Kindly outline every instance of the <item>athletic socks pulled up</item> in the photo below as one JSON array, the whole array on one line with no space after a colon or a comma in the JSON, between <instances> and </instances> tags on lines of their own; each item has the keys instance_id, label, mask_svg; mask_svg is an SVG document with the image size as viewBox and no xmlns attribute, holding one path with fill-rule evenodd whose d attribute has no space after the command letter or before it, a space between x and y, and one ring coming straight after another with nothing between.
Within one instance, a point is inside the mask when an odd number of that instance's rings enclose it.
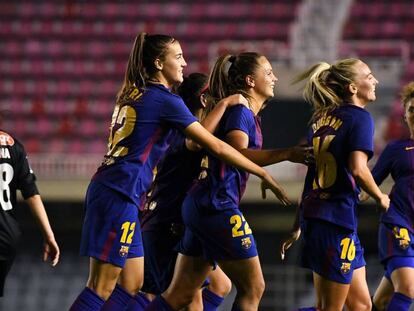
<instances>
[{"instance_id":1,"label":"athletic socks pulled up","mask_svg":"<svg viewBox=\"0 0 414 311\"><path fill-rule=\"evenodd\" d=\"M87 287L85 287L81 293L78 296L70 308L69 311L100 311L105 302L102 298L97 295L94 291Z\"/></svg>"},{"instance_id":2,"label":"athletic socks pulled up","mask_svg":"<svg viewBox=\"0 0 414 311\"><path fill-rule=\"evenodd\" d=\"M145 309L145 311L175 311L175 310L171 308L161 295L159 295L150 303L149 303Z\"/></svg>"},{"instance_id":3,"label":"athletic socks pulled up","mask_svg":"<svg viewBox=\"0 0 414 311\"><path fill-rule=\"evenodd\" d=\"M408 311L412 302L411 298L401 293L395 292L394 293L387 308L387 311Z\"/></svg>"},{"instance_id":4,"label":"athletic socks pulled up","mask_svg":"<svg viewBox=\"0 0 414 311\"><path fill-rule=\"evenodd\" d=\"M202 296L204 311L216 311L220 305L224 300L224 298L215 294L215 293L211 291L207 288L205 288L202 292Z\"/></svg>"},{"instance_id":5,"label":"athletic socks pulled up","mask_svg":"<svg viewBox=\"0 0 414 311\"><path fill-rule=\"evenodd\" d=\"M133 298L129 303L125 311L141 311L145 310L146 306L150 303L150 300L146 297L144 293L140 292L135 296Z\"/></svg>"},{"instance_id":6,"label":"athletic socks pulled up","mask_svg":"<svg viewBox=\"0 0 414 311\"><path fill-rule=\"evenodd\" d=\"M117 284L111 295L102 308L101 311L125 311L127 306L131 299L133 299L133 296L127 292L124 288Z\"/></svg>"}]
</instances>

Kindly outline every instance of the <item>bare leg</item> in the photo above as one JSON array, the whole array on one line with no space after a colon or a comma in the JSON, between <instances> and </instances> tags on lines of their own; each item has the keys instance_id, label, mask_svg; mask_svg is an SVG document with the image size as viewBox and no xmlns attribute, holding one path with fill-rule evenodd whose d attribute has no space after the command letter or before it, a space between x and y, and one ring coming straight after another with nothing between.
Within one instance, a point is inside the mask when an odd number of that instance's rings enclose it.
<instances>
[{"instance_id":1,"label":"bare leg","mask_svg":"<svg viewBox=\"0 0 414 311\"><path fill-rule=\"evenodd\" d=\"M212 269L211 265L201 258L197 257L192 257L179 254L177 258L173 278L169 287L162 295L171 308L175 310L179 310L190 304L199 291L204 281Z\"/></svg>"},{"instance_id":2,"label":"bare leg","mask_svg":"<svg viewBox=\"0 0 414 311\"><path fill-rule=\"evenodd\" d=\"M126 263L119 277L118 283L128 292L132 295L136 295L141 288L143 284L144 262L144 257L137 257L135 258L130 258L126 260Z\"/></svg>"},{"instance_id":3,"label":"bare leg","mask_svg":"<svg viewBox=\"0 0 414 311\"><path fill-rule=\"evenodd\" d=\"M241 311L254 311L258 310L258 307L265 288L265 285L259 259L260 257L256 256L248 259L236 260L223 260L219 262L219 265L225 273L232 281L235 285L237 292L235 303Z\"/></svg>"},{"instance_id":4,"label":"bare leg","mask_svg":"<svg viewBox=\"0 0 414 311\"><path fill-rule=\"evenodd\" d=\"M394 288L392 283L385 277L383 277L373 297L373 303L377 309L381 311L385 311L391 299L394 292Z\"/></svg>"},{"instance_id":5,"label":"bare leg","mask_svg":"<svg viewBox=\"0 0 414 311\"><path fill-rule=\"evenodd\" d=\"M231 290L232 285L230 280L227 276L218 265L216 269L209 274L210 284L208 285L208 289L213 292L217 295L221 297L224 297L228 295Z\"/></svg>"},{"instance_id":6,"label":"bare leg","mask_svg":"<svg viewBox=\"0 0 414 311\"><path fill-rule=\"evenodd\" d=\"M372 306L371 300L368 287L366 280L366 271L365 267L362 267L354 270L350 287L346 300L345 304L347 310L352 311L370 311Z\"/></svg>"},{"instance_id":7,"label":"bare leg","mask_svg":"<svg viewBox=\"0 0 414 311\"><path fill-rule=\"evenodd\" d=\"M313 277L318 303L317 307L323 311L342 311L347 297L350 286L349 284L343 284L328 280L324 278L317 273L313 272Z\"/></svg>"},{"instance_id":8,"label":"bare leg","mask_svg":"<svg viewBox=\"0 0 414 311\"><path fill-rule=\"evenodd\" d=\"M103 262L93 258L90 258L90 272L89 277L87 283L87 287L91 289L99 296L103 299L107 300L115 287L116 283L121 272L122 268L113 265L109 263Z\"/></svg>"},{"instance_id":9,"label":"bare leg","mask_svg":"<svg viewBox=\"0 0 414 311\"><path fill-rule=\"evenodd\" d=\"M404 267L396 269L392 272L391 276L392 282L394 285L395 291L413 299L414 299L414 268L408 267Z\"/></svg>"}]
</instances>

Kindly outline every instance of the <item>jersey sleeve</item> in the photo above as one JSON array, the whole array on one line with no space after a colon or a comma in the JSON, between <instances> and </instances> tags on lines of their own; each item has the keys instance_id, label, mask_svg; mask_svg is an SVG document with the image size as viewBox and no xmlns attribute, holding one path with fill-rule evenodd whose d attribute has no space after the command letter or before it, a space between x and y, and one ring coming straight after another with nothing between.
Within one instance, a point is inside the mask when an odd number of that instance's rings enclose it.
<instances>
[{"instance_id":1,"label":"jersey sleeve","mask_svg":"<svg viewBox=\"0 0 414 311\"><path fill-rule=\"evenodd\" d=\"M223 130L225 134L233 130L239 130L245 132L248 136L250 130L254 124L253 114L249 109L242 105L238 105L229 109L229 111L225 119Z\"/></svg>"},{"instance_id":2,"label":"jersey sleeve","mask_svg":"<svg viewBox=\"0 0 414 311\"><path fill-rule=\"evenodd\" d=\"M386 177L390 174L392 166L392 154L390 145L387 145L386 147L380 155L372 171L372 174L376 183L379 185L384 181Z\"/></svg>"},{"instance_id":3,"label":"jersey sleeve","mask_svg":"<svg viewBox=\"0 0 414 311\"><path fill-rule=\"evenodd\" d=\"M186 128L192 123L197 121L197 119L189 110L181 98L175 97L168 100L163 104L161 112L161 119L167 122L173 126L173 127L177 128L182 131Z\"/></svg>"},{"instance_id":4,"label":"jersey sleeve","mask_svg":"<svg viewBox=\"0 0 414 311\"><path fill-rule=\"evenodd\" d=\"M36 185L36 177L31 168L30 167L24 147L20 144L17 144L16 146L19 156L16 165L19 168L16 183L17 181L17 187L21 192L24 199L27 199L39 193L38 189Z\"/></svg>"},{"instance_id":5,"label":"jersey sleeve","mask_svg":"<svg viewBox=\"0 0 414 311\"><path fill-rule=\"evenodd\" d=\"M348 137L349 151L363 151L367 153L369 160L373 155L374 146L373 148L374 125L373 120L371 116L368 112L364 111L363 113L356 114L355 117L353 126L352 126Z\"/></svg>"}]
</instances>

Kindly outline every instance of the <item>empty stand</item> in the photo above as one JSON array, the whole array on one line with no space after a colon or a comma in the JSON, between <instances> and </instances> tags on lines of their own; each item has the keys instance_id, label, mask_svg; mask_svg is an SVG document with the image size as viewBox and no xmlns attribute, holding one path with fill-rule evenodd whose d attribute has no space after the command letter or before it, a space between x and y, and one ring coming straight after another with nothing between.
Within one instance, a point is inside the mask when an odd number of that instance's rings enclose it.
<instances>
[{"instance_id":1,"label":"empty stand","mask_svg":"<svg viewBox=\"0 0 414 311\"><path fill-rule=\"evenodd\" d=\"M289 28L296 15L299 1L273 1L237 2L226 0L219 2L200 1L191 3L184 1L146 1L134 3L104 1L100 2L79 2L67 0L62 2L54 1L32 1L0 3L0 68L3 78L0 84L0 106L10 108L9 122L3 122L3 126L26 142L28 151L32 153L66 152L73 153L103 152L106 141L107 129L113 108L115 96L121 84L130 49L137 33L141 31L170 34L178 38L182 44L188 65L187 72L198 71L208 72L209 66L209 45L214 41L231 39L237 41L270 40L288 43ZM48 139L48 143L36 142L36 137Z\"/></svg>"}]
</instances>

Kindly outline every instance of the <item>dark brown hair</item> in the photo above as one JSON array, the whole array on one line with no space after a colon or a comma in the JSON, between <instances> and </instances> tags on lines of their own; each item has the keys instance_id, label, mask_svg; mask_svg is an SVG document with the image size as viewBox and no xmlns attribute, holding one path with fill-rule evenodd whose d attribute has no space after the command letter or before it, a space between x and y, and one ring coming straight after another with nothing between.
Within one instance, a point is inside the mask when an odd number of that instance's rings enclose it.
<instances>
[{"instance_id":1,"label":"dark brown hair","mask_svg":"<svg viewBox=\"0 0 414 311\"><path fill-rule=\"evenodd\" d=\"M150 35L143 32L137 35L134 41L133 47L130 53L123 83L117 95L117 103L124 93L133 86L143 90L146 86L146 82L154 76L157 71L155 64L155 60L158 59L163 60L169 45L176 41L173 37L160 34Z\"/></svg>"}]
</instances>

